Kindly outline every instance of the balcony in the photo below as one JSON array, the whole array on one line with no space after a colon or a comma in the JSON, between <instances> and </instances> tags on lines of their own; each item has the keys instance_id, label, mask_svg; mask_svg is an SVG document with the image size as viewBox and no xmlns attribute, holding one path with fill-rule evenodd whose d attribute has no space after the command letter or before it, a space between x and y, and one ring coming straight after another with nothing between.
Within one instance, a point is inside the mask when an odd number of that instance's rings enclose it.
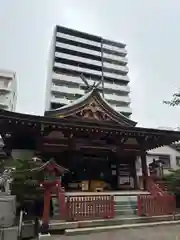
<instances>
[{"instance_id":1,"label":"balcony","mask_svg":"<svg viewBox=\"0 0 180 240\"><path fill-rule=\"evenodd\" d=\"M119 85L115 84L112 84L104 82L104 88L105 92L107 88L107 90L112 90L112 94L115 92L113 91L120 92L125 92L129 93L130 91L130 87L128 85L124 86Z\"/></svg>"},{"instance_id":2,"label":"balcony","mask_svg":"<svg viewBox=\"0 0 180 240\"><path fill-rule=\"evenodd\" d=\"M70 65L56 62L54 64L55 67L68 69L71 70L78 71L80 73L84 73L97 75L101 77L102 76L102 72L97 70L95 70L84 68L77 66ZM125 76L120 74L105 72L104 73L104 77L115 78L113 79L122 80L129 82L129 78L126 74Z\"/></svg>"},{"instance_id":3,"label":"balcony","mask_svg":"<svg viewBox=\"0 0 180 240\"><path fill-rule=\"evenodd\" d=\"M78 84L79 85L85 86L85 84L80 77L76 77L68 75L62 74L53 73L52 76L52 81L55 82L59 81L60 84L61 82L69 86L70 87L71 85L73 89L73 87L76 89L78 88ZM127 84L126 86L122 85L112 84L104 82L104 89L111 90L112 90L112 94L115 91L120 91L129 93L130 92L130 88ZM91 86L94 82L95 81L91 79L87 79L88 82ZM77 87L74 86L76 83L77 85Z\"/></svg>"},{"instance_id":4,"label":"balcony","mask_svg":"<svg viewBox=\"0 0 180 240\"><path fill-rule=\"evenodd\" d=\"M76 77L68 75L62 74L53 73L52 76L52 82L54 79L54 83L55 81L64 82L64 83L67 82L67 85L71 86L70 85L78 84L76 85L82 84L83 81L82 80L80 77ZM72 83L74 84L71 84Z\"/></svg>"},{"instance_id":5,"label":"balcony","mask_svg":"<svg viewBox=\"0 0 180 240\"><path fill-rule=\"evenodd\" d=\"M111 51L114 51L119 53L125 55L127 54L127 50L125 48L121 48L116 46L105 44L103 44L103 49L107 49Z\"/></svg>"},{"instance_id":6,"label":"balcony","mask_svg":"<svg viewBox=\"0 0 180 240\"><path fill-rule=\"evenodd\" d=\"M58 98L54 96L51 97L51 102L65 104L65 105L71 103L71 101L65 98L66 97Z\"/></svg>"},{"instance_id":7,"label":"balcony","mask_svg":"<svg viewBox=\"0 0 180 240\"><path fill-rule=\"evenodd\" d=\"M81 89L77 88L70 88L66 86L58 86L53 84L51 88L51 91L56 92L63 93L74 94L78 94L83 95L84 93L85 92Z\"/></svg>"},{"instance_id":8,"label":"balcony","mask_svg":"<svg viewBox=\"0 0 180 240\"><path fill-rule=\"evenodd\" d=\"M62 74L53 73L52 78L52 82L54 82L56 86L57 84L58 86L58 81L60 85L60 83L62 83L68 87L70 88L74 88L76 92L76 89L82 90L78 88L80 87L78 86L86 86L86 85L80 77L81 76L77 77L76 77L68 75ZM87 78L86 79L88 82L91 87L94 84L94 80ZM76 83L76 87L75 85Z\"/></svg>"},{"instance_id":9,"label":"balcony","mask_svg":"<svg viewBox=\"0 0 180 240\"><path fill-rule=\"evenodd\" d=\"M129 78L126 74L125 76L123 75L118 74L114 73L104 72L104 77L108 77L113 78L119 80L123 80L129 82Z\"/></svg>"},{"instance_id":10,"label":"balcony","mask_svg":"<svg viewBox=\"0 0 180 240\"><path fill-rule=\"evenodd\" d=\"M100 71L89 69L76 66L64 64L63 63L59 63L55 62L54 65L56 67L63 68L71 70L77 71L81 74L82 73L94 74L100 76L102 75L102 72Z\"/></svg>"},{"instance_id":11,"label":"balcony","mask_svg":"<svg viewBox=\"0 0 180 240\"><path fill-rule=\"evenodd\" d=\"M12 90L13 89L9 86L3 85L5 84L0 84L0 91L6 91L11 92Z\"/></svg>"},{"instance_id":12,"label":"balcony","mask_svg":"<svg viewBox=\"0 0 180 240\"><path fill-rule=\"evenodd\" d=\"M101 47L101 43L99 42L100 43L93 41L87 39L74 36L71 35L58 32L57 32L56 36L59 37L70 40L83 43L94 46L99 47Z\"/></svg>"},{"instance_id":13,"label":"balcony","mask_svg":"<svg viewBox=\"0 0 180 240\"><path fill-rule=\"evenodd\" d=\"M101 57L101 51L90 50L90 49L85 48L81 47L68 44L56 42L56 46L59 47L67 49L76 51L89 54Z\"/></svg>"},{"instance_id":14,"label":"balcony","mask_svg":"<svg viewBox=\"0 0 180 240\"><path fill-rule=\"evenodd\" d=\"M108 68L109 68L110 72L111 71L115 70L116 72L116 70L119 71L123 72L127 74L129 70L128 67L119 65L117 64L109 63L107 62L103 62L103 67Z\"/></svg>"},{"instance_id":15,"label":"balcony","mask_svg":"<svg viewBox=\"0 0 180 240\"><path fill-rule=\"evenodd\" d=\"M108 59L118 61L123 63L126 64L128 63L128 59L125 57L120 56L112 54L110 54L103 52L103 57L104 59Z\"/></svg>"},{"instance_id":16,"label":"balcony","mask_svg":"<svg viewBox=\"0 0 180 240\"><path fill-rule=\"evenodd\" d=\"M123 107L119 106L112 105L113 108L118 112L124 113L122 112L127 113L131 113L132 115L132 109L129 107L125 107L121 106Z\"/></svg>"},{"instance_id":17,"label":"balcony","mask_svg":"<svg viewBox=\"0 0 180 240\"><path fill-rule=\"evenodd\" d=\"M55 51L55 56L57 57L66 59L75 61L85 63L92 64L98 66L102 66L102 65L101 61L98 61L87 58L77 56L73 55L67 54L56 52Z\"/></svg>"},{"instance_id":18,"label":"balcony","mask_svg":"<svg viewBox=\"0 0 180 240\"><path fill-rule=\"evenodd\" d=\"M8 97L7 97L0 97L0 106L7 107L8 109L10 102Z\"/></svg>"},{"instance_id":19,"label":"balcony","mask_svg":"<svg viewBox=\"0 0 180 240\"><path fill-rule=\"evenodd\" d=\"M120 96L113 94L104 94L105 99L108 100L113 100L119 102L121 102L130 103L131 101L129 96Z\"/></svg>"}]
</instances>

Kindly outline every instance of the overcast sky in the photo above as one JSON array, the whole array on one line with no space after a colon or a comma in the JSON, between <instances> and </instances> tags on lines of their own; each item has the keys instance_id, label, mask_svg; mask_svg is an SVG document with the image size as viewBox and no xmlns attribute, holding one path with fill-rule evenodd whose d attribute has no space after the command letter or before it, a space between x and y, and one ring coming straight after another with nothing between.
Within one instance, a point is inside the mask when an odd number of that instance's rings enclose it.
<instances>
[{"instance_id":1,"label":"overcast sky","mask_svg":"<svg viewBox=\"0 0 180 240\"><path fill-rule=\"evenodd\" d=\"M132 119L138 121L140 126L151 127L165 126L174 127L180 126L180 107L172 108L162 104L162 100L171 98L172 93L180 88L180 0L84 0L0 0L0 68L12 70L17 73L18 87L18 94L17 111L22 112L42 115L44 111L47 68L49 47L54 26L58 24L95 34L117 41L122 41L126 43L128 52L132 108L133 112Z\"/></svg>"}]
</instances>

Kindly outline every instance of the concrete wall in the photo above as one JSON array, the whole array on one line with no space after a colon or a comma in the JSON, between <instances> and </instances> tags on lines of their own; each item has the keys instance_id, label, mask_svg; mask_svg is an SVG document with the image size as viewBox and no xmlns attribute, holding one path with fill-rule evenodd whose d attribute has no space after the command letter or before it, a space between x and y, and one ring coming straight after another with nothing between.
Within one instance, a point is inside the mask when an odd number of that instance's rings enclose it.
<instances>
[{"instance_id":1,"label":"concrete wall","mask_svg":"<svg viewBox=\"0 0 180 240\"><path fill-rule=\"evenodd\" d=\"M16 226L13 227L0 229L0 240L17 240L18 238L18 227Z\"/></svg>"},{"instance_id":2,"label":"concrete wall","mask_svg":"<svg viewBox=\"0 0 180 240\"><path fill-rule=\"evenodd\" d=\"M16 197L11 195L7 195L3 193L0 193L0 226L3 227L9 227L13 226L15 222L16 210Z\"/></svg>"}]
</instances>

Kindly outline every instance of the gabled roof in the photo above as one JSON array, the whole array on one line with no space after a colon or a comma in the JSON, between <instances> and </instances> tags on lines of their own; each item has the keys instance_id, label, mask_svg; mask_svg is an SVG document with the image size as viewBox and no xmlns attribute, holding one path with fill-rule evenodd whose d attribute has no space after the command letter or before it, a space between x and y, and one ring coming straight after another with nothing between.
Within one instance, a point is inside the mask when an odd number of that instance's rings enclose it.
<instances>
[{"instance_id":1,"label":"gabled roof","mask_svg":"<svg viewBox=\"0 0 180 240\"><path fill-rule=\"evenodd\" d=\"M40 172L45 170L56 171L61 174L69 171L69 170L59 165L52 159L50 159L50 160L42 165L42 166L31 169L32 172Z\"/></svg>"},{"instance_id":2,"label":"gabled roof","mask_svg":"<svg viewBox=\"0 0 180 240\"><path fill-rule=\"evenodd\" d=\"M130 126L132 127L136 125L136 123L115 110L102 96L98 90L99 89L93 89L93 90L87 93L83 96L69 104L54 110L47 111L45 112L45 116L49 117L60 118L69 118L74 119L72 118L92 121L98 122L98 121L110 123L117 123L122 126Z\"/></svg>"}]
</instances>

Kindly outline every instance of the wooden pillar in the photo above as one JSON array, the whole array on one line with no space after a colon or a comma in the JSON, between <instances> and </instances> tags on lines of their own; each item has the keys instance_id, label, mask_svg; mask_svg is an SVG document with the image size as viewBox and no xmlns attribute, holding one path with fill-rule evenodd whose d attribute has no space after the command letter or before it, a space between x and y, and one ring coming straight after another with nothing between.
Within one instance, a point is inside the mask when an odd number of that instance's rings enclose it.
<instances>
[{"instance_id":1,"label":"wooden pillar","mask_svg":"<svg viewBox=\"0 0 180 240\"><path fill-rule=\"evenodd\" d=\"M61 220L64 219L62 220L66 220L67 216L66 207L66 203L65 194L64 190L61 185L61 181L58 179L56 184L57 190L57 195L59 203L59 213Z\"/></svg>"},{"instance_id":2,"label":"wooden pillar","mask_svg":"<svg viewBox=\"0 0 180 240\"><path fill-rule=\"evenodd\" d=\"M132 173L134 180L134 189L138 189L137 173L136 168L136 158L134 159L132 159L132 164L131 165L132 169Z\"/></svg>"},{"instance_id":3,"label":"wooden pillar","mask_svg":"<svg viewBox=\"0 0 180 240\"><path fill-rule=\"evenodd\" d=\"M144 150L141 155L141 161L142 171L143 185L144 190L147 190L148 173L147 161L146 157L146 153Z\"/></svg>"},{"instance_id":4,"label":"wooden pillar","mask_svg":"<svg viewBox=\"0 0 180 240\"><path fill-rule=\"evenodd\" d=\"M43 233L48 232L49 226L50 210L51 193L51 192L50 188L46 188L48 189L45 189L44 196L44 208L43 212L42 225L42 230L41 230Z\"/></svg>"},{"instance_id":5,"label":"wooden pillar","mask_svg":"<svg viewBox=\"0 0 180 240\"><path fill-rule=\"evenodd\" d=\"M116 162L116 190L119 190L119 177L120 179L119 172L119 162Z\"/></svg>"}]
</instances>

